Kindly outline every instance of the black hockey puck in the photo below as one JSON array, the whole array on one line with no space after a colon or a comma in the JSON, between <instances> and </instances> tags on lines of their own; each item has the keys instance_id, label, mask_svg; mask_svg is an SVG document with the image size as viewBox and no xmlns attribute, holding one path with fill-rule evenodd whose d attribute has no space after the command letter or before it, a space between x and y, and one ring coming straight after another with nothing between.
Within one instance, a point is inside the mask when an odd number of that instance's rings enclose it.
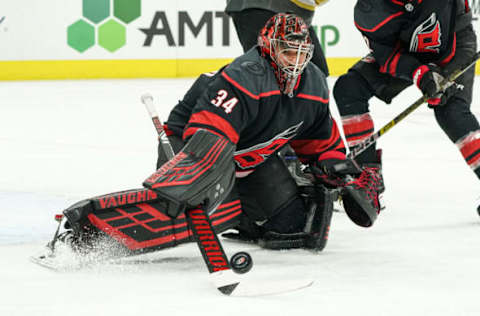
<instances>
[{"instance_id":1,"label":"black hockey puck","mask_svg":"<svg viewBox=\"0 0 480 316\"><path fill-rule=\"evenodd\" d=\"M251 270L251 269L253 265L253 261L250 255L246 252L238 252L233 255L230 259L230 264L232 268L235 273L242 274L246 273Z\"/></svg>"}]
</instances>

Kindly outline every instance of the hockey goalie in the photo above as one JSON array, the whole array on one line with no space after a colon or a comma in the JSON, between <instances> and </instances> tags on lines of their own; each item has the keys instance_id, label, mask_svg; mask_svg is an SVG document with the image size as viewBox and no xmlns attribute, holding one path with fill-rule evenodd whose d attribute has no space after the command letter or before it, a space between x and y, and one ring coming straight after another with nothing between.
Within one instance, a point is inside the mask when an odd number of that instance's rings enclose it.
<instances>
[{"instance_id":1,"label":"hockey goalie","mask_svg":"<svg viewBox=\"0 0 480 316\"><path fill-rule=\"evenodd\" d=\"M156 172L144 181L143 188L108 194L83 200L64 210L60 227L49 245L53 252L57 243L64 243L79 253L105 250L96 246L100 240L109 242L124 255L143 253L166 248L193 241L193 236L186 217L186 210L199 206L206 210L215 232L223 237L257 244L261 247L271 249L301 248L322 251L327 243L334 201L341 194L346 214L355 224L365 227L373 225L381 209L378 196L383 186L379 169L372 165L362 166L345 156L345 148L336 124L329 111L329 92L324 74L310 62L314 48L303 20L292 14L277 14L268 21L260 33L258 45L216 72L201 75L178 104L173 108L164 126L176 156L168 160L160 145Z\"/></svg>"}]
</instances>

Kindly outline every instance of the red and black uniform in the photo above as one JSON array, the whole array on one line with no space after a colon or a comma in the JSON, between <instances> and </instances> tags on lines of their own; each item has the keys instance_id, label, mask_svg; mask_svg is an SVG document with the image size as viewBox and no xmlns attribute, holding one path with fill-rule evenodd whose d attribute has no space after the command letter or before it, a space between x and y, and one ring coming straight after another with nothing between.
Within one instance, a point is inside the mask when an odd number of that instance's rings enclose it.
<instances>
[{"instance_id":1,"label":"red and black uniform","mask_svg":"<svg viewBox=\"0 0 480 316\"><path fill-rule=\"evenodd\" d=\"M355 6L354 13L355 25L364 38L371 53L358 62L344 75L337 80L334 89L334 96L340 113L346 138L349 146L354 146L372 134L374 130L373 120L369 113L369 99L374 95L387 103L413 82L413 77L418 68L431 63L442 68L447 74L465 64L476 52L476 37L471 23L472 15L467 0L358 0ZM445 105L434 107L436 120L452 142L456 143L470 167L480 176L480 136L480 127L470 108L474 75L474 66L455 81L465 87L449 99ZM375 148L372 146L358 157L359 162L376 162Z\"/></svg>"},{"instance_id":2,"label":"red and black uniform","mask_svg":"<svg viewBox=\"0 0 480 316\"><path fill-rule=\"evenodd\" d=\"M215 74L204 74L196 81L185 97L172 111L166 124L170 135L182 137L184 141L200 128L224 136L237 145L234 157L237 174L236 186L232 196L239 194L244 212L253 220L264 220L273 217L289 204L298 203L294 181L283 163L278 157L278 152L289 143L299 158L304 162L315 162L322 154L328 157L344 156L345 148L337 127L329 112L329 94L325 76L315 65L309 64L299 78L292 98L280 91L272 66L260 54L256 46ZM285 233L292 232L287 227ZM293 223L286 221L285 225Z\"/></svg>"}]
</instances>

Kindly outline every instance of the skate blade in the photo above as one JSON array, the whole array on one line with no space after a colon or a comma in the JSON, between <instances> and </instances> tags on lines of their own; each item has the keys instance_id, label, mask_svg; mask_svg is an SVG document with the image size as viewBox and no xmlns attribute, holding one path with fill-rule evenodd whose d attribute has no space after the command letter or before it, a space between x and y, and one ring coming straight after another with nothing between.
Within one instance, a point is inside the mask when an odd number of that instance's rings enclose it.
<instances>
[{"instance_id":1,"label":"skate blade","mask_svg":"<svg viewBox=\"0 0 480 316\"><path fill-rule=\"evenodd\" d=\"M29 257L30 261L40 266L54 271L61 272L74 271L78 270L84 266L84 263L80 262L76 256L70 251L64 253L62 252L58 253L57 249L54 251L47 247L46 246L44 250L40 251L36 254Z\"/></svg>"}]
</instances>

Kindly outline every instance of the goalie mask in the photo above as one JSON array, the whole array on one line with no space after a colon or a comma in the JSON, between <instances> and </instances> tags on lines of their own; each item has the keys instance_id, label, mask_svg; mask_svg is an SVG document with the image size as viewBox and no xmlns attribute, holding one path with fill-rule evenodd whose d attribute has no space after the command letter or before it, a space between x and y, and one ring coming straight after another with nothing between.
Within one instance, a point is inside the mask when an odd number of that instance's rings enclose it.
<instances>
[{"instance_id":1,"label":"goalie mask","mask_svg":"<svg viewBox=\"0 0 480 316\"><path fill-rule=\"evenodd\" d=\"M276 78L281 91L285 94L292 95L299 76L303 71L312 57L314 46L309 35L308 28L304 21L299 17L293 14L279 13L268 20L265 26L261 31L258 38L258 42L262 56L269 60L274 69Z\"/></svg>"}]
</instances>

